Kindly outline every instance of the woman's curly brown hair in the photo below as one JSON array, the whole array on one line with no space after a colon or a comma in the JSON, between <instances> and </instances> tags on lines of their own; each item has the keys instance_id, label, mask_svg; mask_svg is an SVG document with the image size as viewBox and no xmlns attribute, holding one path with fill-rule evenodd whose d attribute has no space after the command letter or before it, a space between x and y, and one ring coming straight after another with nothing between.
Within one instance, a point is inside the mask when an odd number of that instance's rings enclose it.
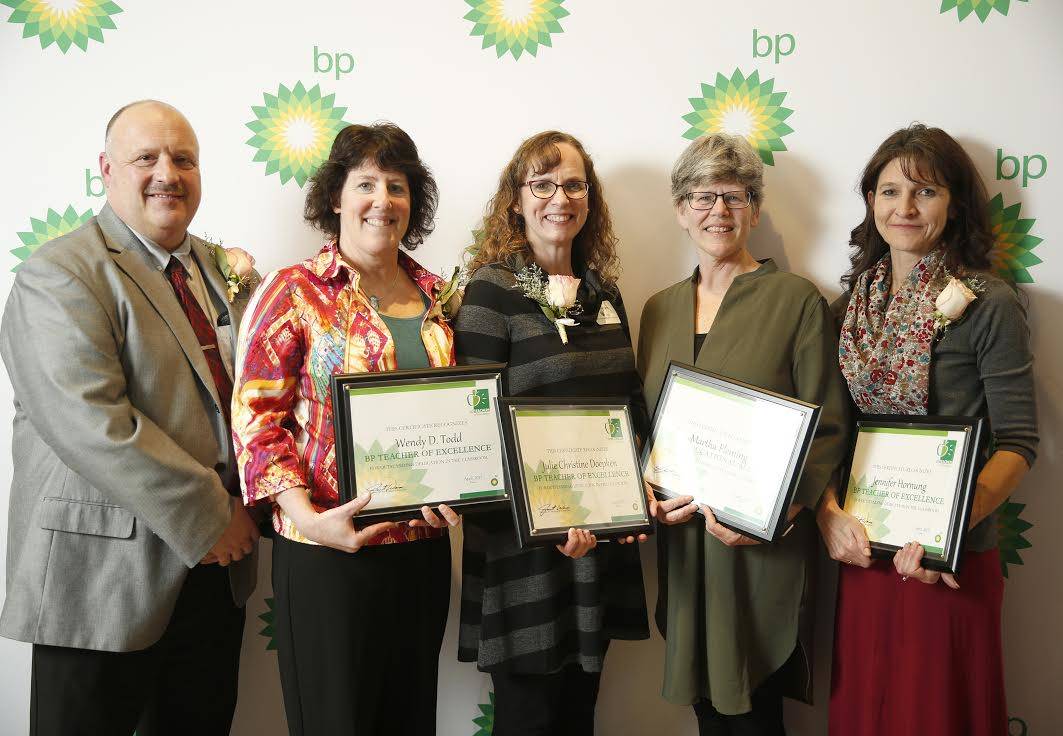
<instances>
[{"instance_id":1,"label":"woman's curly brown hair","mask_svg":"<svg viewBox=\"0 0 1063 736\"><path fill-rule=\"evenodd\" d=\"M569 134L552 130L539 133L525 140L502 171L496 192L487 205L481 234L476 245L471 248L472 257L468 265L469 272L474 273L479 267L489 264L506 262L510 256L519 255L530 262L530 247L526 238L524 217L514 209L519 204L522 186L528 177L548 172L561 162L559 144L566 143L574 147L582 158L589 186L588 218L573 242L573 262L596 271L605 286L614 287L620 270L616 239L601 184L595 173L593 163L580 142Z\"/></svg>"},{"instance_id":2,"label":"woman's curly brown hair","mask_svg":"<svg viewBox=\"0 0 1063 736\"><path fill-rule=\"evenodd\" d=\"M317 170L311 179L305 202L304 217L307 222L332 238L339 238L340 216L332 210L338 202L349 172L367 163L373 163L383 171L402 173L406 176L411 194L411 209L408 227L401 242L409 250L415 249L434 228L434 220L438 199L438 189L430 170L420 159L416 146L408 134L393 123L382 122L369 125L349 125L338 133L333 143L329 157Z\"/></svg>"}]
</instances>

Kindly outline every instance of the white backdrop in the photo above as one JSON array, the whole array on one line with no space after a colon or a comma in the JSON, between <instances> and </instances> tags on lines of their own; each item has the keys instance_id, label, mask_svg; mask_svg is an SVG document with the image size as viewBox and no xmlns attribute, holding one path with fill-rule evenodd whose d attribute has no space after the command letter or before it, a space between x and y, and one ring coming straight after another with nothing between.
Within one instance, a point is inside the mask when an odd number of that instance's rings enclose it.
<instances>
[{"instance_id":1,"label":"white backdrop","mask_svg":"<svg viewBox=\"0 0 1063 736\"><path fill-rule=\"evenodd\" d=\"M749 134L751 113L724 100L695 104L721 82L753 77L752 120L765 103L793 111L765 121L777 148L766 174L767 203L751 249L811 279L831 298L846 264L848 231L864 213L854 187L863 164L887 133L916 119L943 127L966 145L1001 204L1002 238L1032 251L1018 267L1030 300L1041 414L1041 458L1016 496L1006 544L1010 560L1004 622L1011 735L1048 736L1063 722L1063 651L1056 636L1063 611L1056 542L1063 533L1063 499L1059 494L1063 337L1051 322L1063 306L1063 259L1055 255L1063 227L1058 208L1063 192L1054 168L1062 153L1055 130L1063 112L1058 86L1063 66L1063 8L1049 0L961 0L691 2L555 0L470 0L273 4L80 0L0 0L0 93L6 174L0 182L0 272L7 273L33 248L104 204L96 164L105 122L116 107L144 96L167 100L187 114L201 141L204 199L192 230L252 251L263 272L301 259L319 247L319 237L302 224L303 176L330 142L322 118L356 123L389 118L409 131L436 174L441 192L437 231L414 256L436 271L457 263L501 169L521 139L544 128L560 128L581 137L597 164L621 239L622 287L634 324L648 296L688 274L695 261L669 206L668 173L692 126L683 117L704 106L728 129ZM661 701L662 642L653 640L612 647L600 694L598 734L697 733L692 713ZM268 649L269 550L266 544L259 590L249 604L236 735L285 734L274 652ZM456 605L441 658L439 733L460 736L489 733L487 678L455 660ZM787 705L792 734L825 734L833 587L831 566L821 566L816 707ZM27 731L29 646L0 639L0 734ZM510 44L511 32L475 21L482 13L541 21L534 48ZM323 97L266 125L261 141L247 124L270 116L292 90ZM0 379L0 445L10 441L10 388ZM649 606L656 600L653 545L643 548ZM0 462L0 507L7 496L11 461ZM277 167L269 167L267 139L277 141ZM0 296L6 297L11 275L0 278ZM0 515L0 537L6 537L6 515Z\"/></svg>"}]
</instances>

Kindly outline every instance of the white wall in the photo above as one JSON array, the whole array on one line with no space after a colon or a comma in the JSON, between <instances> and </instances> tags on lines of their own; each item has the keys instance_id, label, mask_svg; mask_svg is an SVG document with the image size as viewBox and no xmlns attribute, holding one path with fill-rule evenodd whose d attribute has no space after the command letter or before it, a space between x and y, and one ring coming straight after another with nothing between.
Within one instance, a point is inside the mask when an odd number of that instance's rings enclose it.
<instances>
[{"instance_id":1,"label":"white wall","mask_svg":"<svg viewBox=\"0 0 1063 736\"><path fill-rule=\"evenodd\" d=\"M1042 241L1033 252L1045 262L1029 268L1042 441L1039 461L1016 497L1029 528L1021 565L1010 565L1004 625L1012 735L1058 733L1063 705L1048 684L1063 682L1063 651L1053 634L1063 616L1055 540L1063 534L1063 503L1055 481L1061 473L1063 339L1052 321L1063 306L1063 259L1056 257L1062 191L1056 172L1063 101L1057 91L1063 64L1063 9L1048 0L979 0L990 12L984 21L938 0L865 2L764 0L749 3L567 0L550 48L498 58L464 17L473 1L291 4L123 2L102 40L64 51L38 37L22 38L24 24L0 23L0 98L6 175L0 176L0 272L13 268L32 219L73 206L79 215L104 203L95 176L104 124L114 109L132 99L155 96L183 109L201 138L205 198L192 229L252 251L264 272L314 253L320 239L300 222L304 190L255 163L248 123L264 95L299 83L333 94L346 122L391 119L412 133L442 190L437 231L415 256L436 270L458 262L500 170L521 138L545 128L564 128L583 140L596 160L621 239L625 274L620 282L634 320L651 294L687 275L695 262L668 205L668 170L685 143L691 99L720 73L772 79L793 114L785 121L793 130L767 170L767 205L752 242L755 255L813 279L829 297L845 267L848 230L863 216L853 188L867 156L895 128L920 120L946 128L963 142L1005 205L1018 204ZM600 697L599 734L697 733L691 713L660 700L662 641L621 643L612 648ZM285 733L273 652L260 632L268 608L268 546L261 587L249 605L236 733L262 735ZM486 677L454 661L455 606L441 662L439 733L465 736L486 700ZM0 639L0 733L25 733L28 716L29 646ZM821 591L816 708L794 704L788 709L793 734L825 734L833 584L828 575ZM1048 170L1038 179L997 180L997 151L1022 158L1042 156ZM10 403L7 380L0 381L0 445L9 440ZM336 53L345 71L316 72L314 51ZM643 550L649 605L656 599L654 561L650 547ZM785 52L754 58L754 30ZM7 495L10 461L0 461L0 506ZM528 11L530 0L499 3L515 14ZM11 276L0 277L0 297L9 289ZM1028 158L1028 171L1037 174L1041 159ZM74 0L51 3L65 9L85 4ZM0 536L6 536L6 517L0 516Z\"/></svg>"}]
</instances>

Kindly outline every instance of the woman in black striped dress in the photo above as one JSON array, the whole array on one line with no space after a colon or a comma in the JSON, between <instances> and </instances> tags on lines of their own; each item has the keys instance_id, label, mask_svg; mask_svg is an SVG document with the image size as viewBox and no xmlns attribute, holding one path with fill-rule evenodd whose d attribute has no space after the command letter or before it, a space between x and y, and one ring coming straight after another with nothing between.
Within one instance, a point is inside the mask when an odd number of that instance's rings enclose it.
<instances>
[{"instance_id":1,"label":"woman in black striped dress","mask_svg":"<svg viewBox=\"0 0 1063 736\"><path fill-rule=\"evenodd\" d=\"M562 132L546 131L524 141L501 174L498 188L486 211L483 236L469 268L472 273L455 326L458 363L507 362L508 393L519 396L612 396L630 400L638 430L644 433L648 420L639 377L636 371L627 317L616 283L619 263L608 209L592 163L578 140ZM495 694L495 736L593 733L594 709L605 655L610 639L646 639L649 635L640 563L636 545L601 544L588 531L571 529L566 545L520 551L510 512L470 515L465 519L459 660L474 662L492 677ZM560 326L546 317L538 303L525 296L517 276L562 282L580 278L571 324Z\"/></svg>"}]
</instances>

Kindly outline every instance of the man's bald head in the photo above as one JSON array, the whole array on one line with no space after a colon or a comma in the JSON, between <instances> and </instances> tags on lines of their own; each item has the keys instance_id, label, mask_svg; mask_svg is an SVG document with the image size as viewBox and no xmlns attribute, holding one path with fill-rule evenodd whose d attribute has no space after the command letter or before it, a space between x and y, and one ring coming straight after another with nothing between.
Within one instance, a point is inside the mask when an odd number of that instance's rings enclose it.
<instances>
[{"instance_id":1,"label":"man's bald head","mask_svg":"<svg viewBox=\"0 0 1063 736\"><path fill-rule=\"evenodd\" d=\"M100 155L100 164L109 203L120 219L137 232L171 251L182 243L199 204L201 191L198 141L187 119L174 106L155 100L141 100L122 107L110 118L105 133L105 150Z\"/></svg>"}]
</instances>

